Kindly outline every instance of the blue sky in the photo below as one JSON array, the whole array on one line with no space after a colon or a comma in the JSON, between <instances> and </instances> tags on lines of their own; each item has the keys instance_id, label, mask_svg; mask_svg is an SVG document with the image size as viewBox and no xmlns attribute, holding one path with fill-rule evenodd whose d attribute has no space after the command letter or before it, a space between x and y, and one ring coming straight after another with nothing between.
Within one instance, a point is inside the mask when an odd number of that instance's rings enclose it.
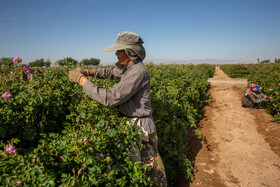
<instances>
[{"instance_id":1,"label":"blue sky","mask_svg":"<svg viewBox=\"0 0 280 187\"><path fill-rule=\"evenodd\" d=\"M39 58L50 59L52 63L59 59L71 57L79 61L85 58L100 58L103 65L115 63L116 59L114 52L103 52L102 49L114 43L119 32L124 31L131 31L140 35L143 39L147 54L145 61L164 62L172 61L177 62L189 62L196 59L212 59L229 60L233 62L256 62L257 58L274 60L275 57L280 59L280 0L274 0L145 0L64 0L0 0L0 58L20 56L25 64Z\"/></svg>"}]
</instances>

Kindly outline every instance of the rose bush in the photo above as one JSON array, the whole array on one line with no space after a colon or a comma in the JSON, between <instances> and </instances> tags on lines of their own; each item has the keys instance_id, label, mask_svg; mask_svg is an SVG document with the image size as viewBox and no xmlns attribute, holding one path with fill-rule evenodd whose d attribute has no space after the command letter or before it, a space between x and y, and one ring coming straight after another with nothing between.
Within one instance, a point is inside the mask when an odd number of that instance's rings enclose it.
<instances>
[{"instance_id":1,"label":"rose bush","mask_svg":"<svg viewBox=\"0 0 280 187\"><path fill-rule=\"evenodd\" d=\"M1 85L0 91L2 96L0 100L0 129L2 149L0 151L0 183L6 186L13 186L17 184L53 186L59 185L74 186L89 186L93 185L108 186L134 186L141 185L146 186L154 182L151 172L151 168L144 163L131 162L128 151L134 146L143 147L140 141L141 134L138 128L127 124L126 118L121 117L118 107L107 108L90 99L82 90L80 86L70 82L68 78L68 71L74 67L58 68L41 68L42 77L35 71L25 82L22 78L23 72L28 70L17 65L1 67L0 81ZM153 111L153 115L159 136L159 149L166 167L169 182L175 181L182 173L188 179L192 176L192 167L188 157L189 152L187 134L197 130L195 124L199 116L199 111L208 101L207 90L209 86L207 79L214 74L214 66L206 65L195 66L191 65L186 66L171 65L163 66L147 65L151 78L151 88ZM97 79L91 76L90 80L101 87L109 88L119 80Z\"/></svg>"}]
</instances>

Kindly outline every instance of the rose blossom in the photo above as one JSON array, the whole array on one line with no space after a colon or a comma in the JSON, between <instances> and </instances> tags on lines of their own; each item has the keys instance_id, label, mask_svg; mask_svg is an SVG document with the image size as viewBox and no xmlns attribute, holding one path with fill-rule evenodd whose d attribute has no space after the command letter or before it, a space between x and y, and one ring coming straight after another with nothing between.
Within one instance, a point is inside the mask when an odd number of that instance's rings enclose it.
<instances>
[{"instance_id":1,"label":"rose blossom","mask_svg":"<svg viewBox=\"0 0 280 187\"><path fill-rule=\"evenodd\" d=\"M99 155L100 158L103 158L104 156L101 152Z\"/></svg>"},{"instance_id":2,"label":"rose blossom","mask_svg":"<svg viewBox=\"0 0 280 187\"><path fill-rule=\"evenodd\" d=\"M22 181L18 181L17 184L22 184Z\"/></svg>"},{"instance_id":3,"label":"rose blossom","mask_svg":"<svg viewBox=\"0 0 280 187\"><path fill-rule=\"evenodd\" d=\"M15 64L23 62L22 61L20 57L14 57L13 60L14 65Z\"/></svg>"},{"instance_id":4,"label":"rose blossom","mask_svg":"<svg viewBox=\"0 0 280 187\"><path fill-rule=\"evenodd\" d=\"M10 98L11 97L12 97L11 93L8 91L6 91L3 95L2 93L2 97L6 100Z\"/></svg>"},{"instance_id":5,"label":"rose blossom","mask_svg":"<svg viewBox=\"0 0 280 187\"><path fill-rule=\"evenodd\" d=\"M110 157L107 157L107 161L110 162L111 161Z\"/></svg>"},{"instance_id":6,"label":"rose blossom","mask_svg":"<svg viewBox=\"0 0 280 187\"><path fill-rule=\"evenodd\" d=\"M9 154L14 155L16 153L16 149L11 145L6 145L6 150Z\"/></svg>"}]
</instances>

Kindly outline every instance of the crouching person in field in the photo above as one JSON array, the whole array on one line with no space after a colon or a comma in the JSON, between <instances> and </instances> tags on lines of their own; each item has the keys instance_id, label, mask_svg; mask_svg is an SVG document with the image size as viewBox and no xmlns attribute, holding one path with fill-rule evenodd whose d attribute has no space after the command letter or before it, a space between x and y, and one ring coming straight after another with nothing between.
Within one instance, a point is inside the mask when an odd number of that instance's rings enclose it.
<instances>
[{"instance_id":1,"label":"crouching person in field","mask_svg":"<svg viewBox=\"0 0 280 187\"><path fill-rule=\"evenodd\" d=\"M150 78L149 73L145 67L143 61L146 55L145 50L142 44L145 42L136 34L128 31L119 33L116 43L104 49L104 51L116 51L115 55L117 56L118 60L115 67L105 69L101 68L92 70L78 68L69 72L69 78L71 82L77 83L83 86L83 91L93 99L105 106L110 107L120 105L120 109L122 114L128 117L131 122L142 130L143 134L141 140L146 146L141 152L137 147L131 151L131 157L133 161L143 161L152 166L155 173L156 179L163 186L167 186L167 181L164 166L158 150L158 139L155 125L152 116L152 112L150 90ZM99 87L87 80L86 76L95 76L99 78L120 79L120 82L116 84L111 88L107 89Z\"/></svg>"},{"instance_id":2,"label":"crouching person in field","mask_svg":"<svg viewBox=\"0 0 280 187\"><path fill-rule=\"evenodd\" d=\"M267 96L264 94L259 92L262 88L261 86L254 83L250 84L249 83L249 88L247 89L245 94L243 95L242 100L242 106L247 107L251 109L256 109L260 107L262 102L264 102L266 100Z\"/></svg>"}]
</instances>

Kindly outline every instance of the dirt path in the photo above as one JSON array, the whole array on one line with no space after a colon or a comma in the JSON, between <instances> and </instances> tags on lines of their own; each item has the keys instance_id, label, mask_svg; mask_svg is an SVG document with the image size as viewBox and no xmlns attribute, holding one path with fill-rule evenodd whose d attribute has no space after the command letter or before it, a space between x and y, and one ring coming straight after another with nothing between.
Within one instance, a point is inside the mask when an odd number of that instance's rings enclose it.
<instances>
[{"instance_id":1,"label":"dirt path","mask_svg":"<svg viewBox=\"0 0 280 187\"><path fill-rule=\"evenodd\" d=\"M195 161L195 179L189 184L184 186L197 187L208 187L212 186L217 187L224 186L235 187L239 186L244 187L257 187L261 186L280 187L280 125L272 122L272 117L266 113L263 109L253 110L241 107L241 98L247 86L247 79L230 79L219 69L217 69L214 78L210 79L211 85L210 93L216 101L205 108L205 116L200 125L202 130L202 134L205 138L204 141L198 141L193 145L193 157Z\"/></svg>"}]
</instances>

